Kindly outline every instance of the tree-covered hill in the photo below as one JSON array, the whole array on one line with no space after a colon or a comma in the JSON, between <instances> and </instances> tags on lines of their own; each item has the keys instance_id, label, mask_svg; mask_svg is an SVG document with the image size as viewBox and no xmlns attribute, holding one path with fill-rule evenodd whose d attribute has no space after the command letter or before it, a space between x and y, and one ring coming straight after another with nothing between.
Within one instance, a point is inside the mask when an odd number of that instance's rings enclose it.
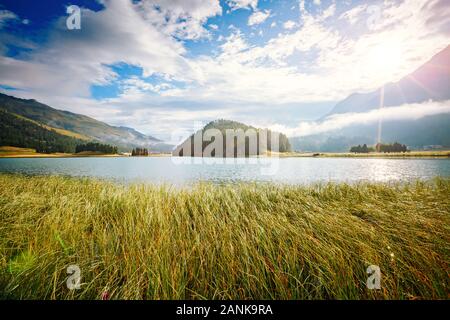
<instances>
[{"instance_id":1,"label":"tree-covered hill","mask_svg":"<svg viewBox=\"0 0 450 320\"><path fill-rule=\"evenodd\" d=\"M84 140L78 139L65 135L59 133L45 126L8 112L4 110L0 109L0 145L5 146L10 146L35 149L37 152L44 153L52 153L56 152L69 153L74 153L77 145L85 142Z\"/></svg>"},{"instance_id":2,"label":"tree-covered hill","mask_svg":"<svg viewBox=\"0 0 450 320\"><path fill-rule=\"evenodd\" d=\"M273 150L273 145L271 139L272 135L272 131L265 129L256 128L239 122L229 120L219 119L209 123L201 130L202 136L207 130L214 129L218 130L222 133L223 141L223 155L227 155L227 147L226 145L227 135L226 131L230 129L233 130L241 130L245 133L250 129L256 131L257 135L258 147L260 139L264 136L263 133L267 134L267 151L287 152L291 151L291 146L288 138L283 133L273 132L273 133L278 135L279 139L279 150ZM203 141L201 154L195 150L194 145L194 134L188 138L173 151L173 154L177 156L205 156L204 152L206 147L215 141ZM245 146L240 145L238 139L235 138L234 143L234 156L236 157L238 154L237 150L242 147L245 148L245 156L250 156L263 154L264 152L258 148L257 148L256 152L251 151L249 137L245 137ZM210 156L216 156L215 150L214 150Z\"/></svg>"},{"instance_id":3,"label":"tree-covered hill","mask_svg":"<svg viewBox=\"0 0 450 320\"><path fill-rule=\"evenodd\" d=\"M109 144L116 145L123 151L129 151L135 147L148 147L154 145L162 146L161 148L166 147L161 141L153 137L145 135L131 128L112 126L87 116L66 111L56 109L32 99L22 99L0 93L0 108L12 113L38 122L56 129L67 130L83 136L90 140L94 140Z\"/></svg>"}]
</instances>

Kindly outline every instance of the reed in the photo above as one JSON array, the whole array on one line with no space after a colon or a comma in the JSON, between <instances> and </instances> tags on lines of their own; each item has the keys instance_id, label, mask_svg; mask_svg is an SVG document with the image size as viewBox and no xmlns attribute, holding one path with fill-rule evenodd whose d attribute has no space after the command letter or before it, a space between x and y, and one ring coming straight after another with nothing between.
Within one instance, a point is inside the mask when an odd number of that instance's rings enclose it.
<instances>
[{"instance_id":1,"label":"reed","mask_svg":"<svg viewBox=\"0 0 450 320\"><path fill-rule=\"evenodd\" d=\"M101 180L0 174L0 299L99 299L103 296L111 299L448 299L449 286L450 180L437 178L432 181L417 181L399 184L362 183L353 185L332 183L306 186L284 186L269 184L214 185L200 184L188 189L151 185L121 185ZM366 286L368 265L379 265L382 274L380 290L369 290ZM81 272L81 289L69 290L66 284L68 265L79 265Z\"/></svg>"}]
</instances>

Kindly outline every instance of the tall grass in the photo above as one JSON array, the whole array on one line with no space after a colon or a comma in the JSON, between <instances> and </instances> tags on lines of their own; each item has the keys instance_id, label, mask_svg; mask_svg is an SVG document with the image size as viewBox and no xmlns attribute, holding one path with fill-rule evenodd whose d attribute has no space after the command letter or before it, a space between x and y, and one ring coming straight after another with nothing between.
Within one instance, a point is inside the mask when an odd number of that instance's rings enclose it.
<instances>
[{"instance_id":1,"label":"tall grass","mask_svg":"<svg viewBox=\"0 0 450 320\"><path fill-rule=\"evenodd\" d=\"M192 189L177 189L148 185L123 186L103 181L57 177L29 177L18 175L0 175L0 297L10 299L99 299L103 294L112 299L387 299L448 298L449 288L450 180L444 179L403 184L331 184L307 186L278 186L267 184L250 184L231 186L198 185ZM66 285L67 267L73 264L80 266L82 283L80 290L69 290ZM368 265L379 265L382 274L380 290L369 290L366 286Z\"/></svg>"}]
</instances>

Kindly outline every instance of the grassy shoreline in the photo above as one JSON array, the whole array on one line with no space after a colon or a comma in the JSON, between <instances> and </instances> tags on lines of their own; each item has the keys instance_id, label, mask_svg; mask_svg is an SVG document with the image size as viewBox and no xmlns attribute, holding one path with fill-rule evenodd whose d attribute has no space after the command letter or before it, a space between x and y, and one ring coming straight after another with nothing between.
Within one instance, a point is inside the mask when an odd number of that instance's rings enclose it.
<instances>
[{"instance_id":1,"label":"grassy shoreline","mask_svg":"<svg viewBox=\"0 0 450 320\"><path fill-rule=\"evenodd\" d=\"M381 153L373 152L365 154L361 153L327 153L295 152L273 153L274 156L282 158L294 158L298 157L315 158L426 158L450 158L450 150L433 151L412 151L404 153ZM93 152L91 153L75 154L59 153L47 154L37 153L34 149L30 149L4 146L0 148L0 158L61 158L84 157L127 157L126 155L116 154L101 154ZM149 154L149 157L171 157L171 153L156 153L154 154Z\"/></svg>"},{"instance_id":2,"label":"grassy shoreline","mask_svg":"<svg viewBox=\"0 0 450 320\"><path fill-rule=\"evenodd\" d=\"M127 155L117 154L104 154L97 152L91 152L69 153L52 153L48 154L44 153L38 153L33 149L14 147L4 146L0 146L0 158L68 158L91 157L128 157ZM149 157L153 157L170 156L170 154L150 154Z\"/></svg>"},{"instance_id":3,"label":"grassy shoreline","mask_svg":"<svg viewBox=\"0 0 450 320\"><path fill-rule=\"evenodd\" d=\"M432 299L448 299L450 248L450 179L439 179L398 184L361 183L356 185L332 184L305 186L283 186L251 184L224 186L201 184L190 190L181 190L163 186L141 185L123 186L99 180L56 177L31 177L19 175L0 174L0 298L27 299L99 299L106 292L110 299ZM381 290L366 289L367 267L373 264L380 266L382 274ZM67 266L77 264L81 270L81 290L67 290Z\"/></svg>"}]
</instances>

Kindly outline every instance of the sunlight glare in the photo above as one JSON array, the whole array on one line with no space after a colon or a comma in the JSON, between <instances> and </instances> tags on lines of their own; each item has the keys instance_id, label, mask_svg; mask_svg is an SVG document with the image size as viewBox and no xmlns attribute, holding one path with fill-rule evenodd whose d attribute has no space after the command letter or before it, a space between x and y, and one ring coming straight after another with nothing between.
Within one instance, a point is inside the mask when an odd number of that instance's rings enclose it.
<instances>
[{"instance_id":1,"label":"sunlight glare","mask_svg":"<svg viewBox=\"0 0 450 320\"><path fill-rule=\"evenodd\" d=\"M402 57L401 49L399 45L394 43L384 43L371 50L368 54L368 58L367 63L369 64L369 68L375 73L382 77L394 75L399 68L401 63Z\"/></svg>"}]
</instances>

